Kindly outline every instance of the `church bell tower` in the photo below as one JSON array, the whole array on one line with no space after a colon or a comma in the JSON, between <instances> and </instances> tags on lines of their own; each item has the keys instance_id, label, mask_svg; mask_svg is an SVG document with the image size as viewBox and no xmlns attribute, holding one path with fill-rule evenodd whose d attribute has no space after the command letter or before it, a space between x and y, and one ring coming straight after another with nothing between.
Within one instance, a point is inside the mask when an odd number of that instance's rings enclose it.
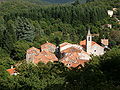
<instances>
[{"instance_id":1,"label":"church bell tower","mask_svg":"<svg viewBox=\"0 0 120 90\"><path fill-rule=\"evenodd\" d=\"M90 28L88 31L86 42L86 50L88 54L91 54L91 50L92 42L92 34L90 32Z\"/></svg>"}]
</instances>

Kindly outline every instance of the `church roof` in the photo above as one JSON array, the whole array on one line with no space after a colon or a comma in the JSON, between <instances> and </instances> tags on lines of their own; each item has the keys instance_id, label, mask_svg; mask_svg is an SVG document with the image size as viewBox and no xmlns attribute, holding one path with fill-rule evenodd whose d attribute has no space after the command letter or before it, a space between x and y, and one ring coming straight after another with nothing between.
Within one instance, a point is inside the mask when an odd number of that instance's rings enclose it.
<instances>
[{"instance_id":1,"label":"church roof","mask_svg":"<svg viewBox=\"0 0 120 90\"><path fill-rule=\"evenodd\" d=\"M82 48L86 48L86 40L84 40L80 42L80 45L84 47ZM92 42L92 46L95 45L96 45L100 47L105 48L101 46L100 45L93 41Z\"/></svg>"}]
</instances>

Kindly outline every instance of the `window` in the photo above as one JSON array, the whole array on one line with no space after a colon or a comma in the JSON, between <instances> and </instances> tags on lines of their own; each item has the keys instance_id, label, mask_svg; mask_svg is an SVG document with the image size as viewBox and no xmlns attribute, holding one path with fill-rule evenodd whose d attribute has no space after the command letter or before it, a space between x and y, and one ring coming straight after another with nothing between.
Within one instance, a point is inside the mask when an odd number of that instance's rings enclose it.
<instances>
[{"instance_id":1,"label":"window","mask_svg":"<svg viewBox=\"0 0 120 90\"><path fill-rule=\"evenodd\" d=\"M90 37L88 37L88 41L90 41Z\"/></svg>"},{"instance_id":2,"label":"window","mask_svg":"<svg viewBox=\"0 0 120 90\"><path fill-rule=\"evenodd\" d=\"M72 64L66 64L67 68L68 67Z\"/></svg>"}]
</instances>

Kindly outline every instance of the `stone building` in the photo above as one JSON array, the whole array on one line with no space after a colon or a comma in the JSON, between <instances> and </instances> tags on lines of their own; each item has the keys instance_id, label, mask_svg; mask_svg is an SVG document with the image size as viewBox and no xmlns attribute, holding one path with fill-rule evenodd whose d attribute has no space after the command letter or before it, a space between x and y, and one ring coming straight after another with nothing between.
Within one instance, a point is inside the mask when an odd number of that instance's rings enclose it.
<instances>
[{"instance_id":1,"label":"stone building","mask_svg":"<svg viewBox=\"0 0 120 90\"><path fill-rule=\"evenodd\" d=\"M107 12L110 17L112 17L114 13L113 10L108 10Z\"/></svg>"}]
</instances>

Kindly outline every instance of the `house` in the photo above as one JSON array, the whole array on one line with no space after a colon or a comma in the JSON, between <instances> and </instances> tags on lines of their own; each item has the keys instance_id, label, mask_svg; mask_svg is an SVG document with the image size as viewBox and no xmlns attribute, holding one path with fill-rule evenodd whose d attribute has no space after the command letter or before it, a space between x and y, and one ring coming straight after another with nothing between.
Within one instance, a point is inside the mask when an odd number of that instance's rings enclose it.
<instances>
[{"instance_id":1,"label":"house","mask_svg":"<svg viewBox=\"0 0 120 90\"><path fill-rule=\"evenodd\" d=\"M108 10L107 12L110 17L112 17L114 13L113 10Z\"/></svg>"},{"instance_id":2,"label":"house","mask_svg":"<svg viewBox=\"0 0 120 90\"><path fill-rule=\"evenodd\" d=\"M82 53L74 52L64 57L60 60L62 63L65 63L63 64L70 68L71 67L76 67L81 64L83 67L86 61L87 62L90 60L85 60L85 59L81 57L84 57L80 54Z\"/></svg>"},{"instance_id":3,"label":"house","mask_svg":"<svg viewBox=\"0 0 120 90\"><path fill-rule=\"evenodd\" d=\"M65 64L68 68L72 67L76 67L81 64L83 67L84 65L84 63L89 61L91 57L90 56L88 53L83 50L82 46L75 44L77 45L73 44L66 44L64 43L59 46L62 46L60 47L65 49L62 49L61 48L61 52L63 56L62 57L60 60L61 62ZM68 47L66 48L63 47Z\"/></svg>"},{"instance_id":4,"label":"house","mask_svg":"<svg viewBox=\"0 0 120 90\"><path fill-rule=\"evenodd\" d=\"M32 62L33 61L35 56L37 56L40 52L40 50L34 47L31 47L31 48L27 50L26 57L26 61L28 62Z\"/></svg>"},{"instance_id":5,"label":"house","mask_svg":"<svg viewBox=\"0 0 120 90\"><path fill-rule=\"evenodd\" d=\"M19 74L16 70L16 69L15 67L14 69L12 65L11 68L6 70L10 75L15 75Z\"/></svg>"},{"instance_id":6,"label":"house","mask_svg":"<svg viewBox=\"0 0 120 90\"><path fill-rule=\"evenodd\" d=\"M42 45L41 46L41 51L48 51L54 53L56 49L56 46L53 44L48 42Z\"/></svg>"},{"instance_id":7,"label":"house","mask_svg":"<svg viewBox=\"0 0 120 90\"><path fill-rule=\"evenodd\" d=\"M60 60L61 62L65 64L68 68L72 67L76 67L81 64L83 67L84 65L84 63L89 61L90 57L91 58L89 54L82 49L84 48L80 45L75 44L71 44L66 42L61 44L60 45L60 50L63 56L62 57Z\"/></svg>"},{"instance_id":8,"label":"house","mask_svg":"<svg viewBox=\"0 0 120 90\"><path fill-rule=\"evenodd\" d=\"M40 52L37 56L34 57L33 62L33 63L38 64L40 62L42 62L46 64L49 62L53 62L58 61L58 58L55 56L56 55L48 51L44 51Z\"/></svg>"},{"instance_id":9,"label":"house","mask_svg":"<svg viewBox=\"0 0 120 90\"><path fill-rule=\"evenodd\" d=\"M26 56L26 60L28 63L31 62L35 64L38 64L40 62L46 63L50 61L52 62L57 61L58 61L57 57L54 55L56 54L54 54L48 50L42 50L40 53L40 50L34 47L33 47L29 49L28 48ZM51 48L51 47L50 46L50 48Z\"/></svg>"},{"instance_id":10,"label":"house","mask_svg":"<svg viewBox=\"0 0 120 90\"><path fill-rule=\"evenodd\" d=\"M61 53L62 51L67 49L73 47L79 50L82 50L84 48L82 46L75 44L71 44L66 42L61 44L60 45L60 49Z\"/></svg>"},{"instance_id":11,"label":"house","mask_svg":"<svg viewBox=\"0 0 120 90\"><path fill-rule=\"evenodd\" d=\"M108 28L112 29L112 24L106 24L102 25L102 28Z\"/></svg>"},{"instance_id":12,"label":"house","mask_svg":"<svg viewBox=\"0 0 120 90\"><path fill-rule=\"evenodd\" d=\"M118 9L116 8L111 9L116 12L117 12Z\"/></svg>"},{"instance_id":13,"label":"house","mask_svg":"<svg viewBox=\"0 0 120 90\"><path fill-rule=\"evenodd\" d=\"M85 60L89 60L90 59L90 55L88 53L81 49L82 50L77 49L73 47L69 47L71 48L67 48L67 49L62 51L61 53L63 54L63 57L67 57L74 54L75 53L79 54L77 55L79 58L79 59L83 60L81 59Z\"/></svg>"}]
</instances>

